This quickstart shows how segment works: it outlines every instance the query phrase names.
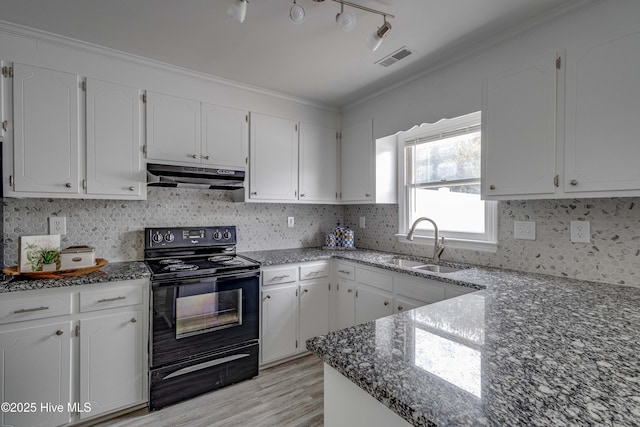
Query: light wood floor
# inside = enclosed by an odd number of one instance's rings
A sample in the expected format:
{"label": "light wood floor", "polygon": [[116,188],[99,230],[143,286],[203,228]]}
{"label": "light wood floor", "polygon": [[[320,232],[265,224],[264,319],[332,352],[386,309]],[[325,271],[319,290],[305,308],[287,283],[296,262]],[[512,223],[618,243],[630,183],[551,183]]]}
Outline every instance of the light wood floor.
{"label": "light wood floor", "polygon": [[316,356],[310,355],[261,371],[257,378],[233,385],[154,412],[141,410],[97,425],[103,427],[224,427],[229,426],[260,427],[265,426],[311,427],[323,425],[323,364]]}

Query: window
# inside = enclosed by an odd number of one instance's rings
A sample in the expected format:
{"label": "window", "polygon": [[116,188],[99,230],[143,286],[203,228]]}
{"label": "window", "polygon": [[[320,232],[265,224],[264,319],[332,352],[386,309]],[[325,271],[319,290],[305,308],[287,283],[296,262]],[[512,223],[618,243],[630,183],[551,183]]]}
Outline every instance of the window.
{"label": "window", "polygon": [[[497,203],[480,200],[481,148],[480,112],[457,118],[424,125],[400,134],[399,139],[403,153],[400,165],[404,188],[399,202],[400,218],[399,236],[405,236],[416,219],[426,217],[433,219],[438,225],[441,235],[445,237],[447,246],[454,247],[495,251],[497,236]],[[417,242],[427,243],[433,239],[433,228],[429,222],[424,221],[419,224],[415,234]]]}

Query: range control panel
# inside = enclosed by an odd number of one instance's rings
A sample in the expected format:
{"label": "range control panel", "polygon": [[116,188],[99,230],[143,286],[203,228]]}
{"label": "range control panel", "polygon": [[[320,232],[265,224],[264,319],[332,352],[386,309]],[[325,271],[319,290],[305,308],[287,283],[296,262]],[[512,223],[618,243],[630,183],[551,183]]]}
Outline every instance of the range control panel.
{"label": "range control panel", "polygon": [[236,226],[217,226],[215,227],[191,227],[177,228],[171,227],[149,228],[145,228],[145,249],[158,248],[201,247],[223,245],[236,245]]}

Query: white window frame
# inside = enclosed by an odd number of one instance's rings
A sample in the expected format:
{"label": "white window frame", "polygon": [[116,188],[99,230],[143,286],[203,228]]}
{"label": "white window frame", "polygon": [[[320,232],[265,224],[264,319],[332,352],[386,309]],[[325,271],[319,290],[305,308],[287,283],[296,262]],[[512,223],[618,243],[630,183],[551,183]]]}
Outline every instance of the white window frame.
{"label": "white window frame", "polygon": [[[481,113],[477,112],[451,119],[443,119],[435,123],[416,126],[408,131],[398,133],[398,212],[399,224],[397,237],[399,242],[433,246],[434,242],[433,230],[416,230],[413,241],[408,241],[406,237],[411,226],[409,222],[410,197],[409,193],[411,189],[405,185],[405,144],[416,139],[428,138],[480,124],[481,120]],[[491,252],[496,253],[498,244],[498,201],[485,201],[485,233],[481,235],[460,233],[451,234],[446,231],[440,231],[440,235],[445,237],[445,247]]]}

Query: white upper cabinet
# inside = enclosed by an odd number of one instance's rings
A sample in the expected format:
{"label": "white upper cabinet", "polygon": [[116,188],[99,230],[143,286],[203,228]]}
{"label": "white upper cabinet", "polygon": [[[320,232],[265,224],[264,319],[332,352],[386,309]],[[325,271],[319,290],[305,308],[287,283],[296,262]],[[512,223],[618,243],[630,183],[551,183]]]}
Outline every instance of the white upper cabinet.
{"label": "white upper cabinet", "polygon": [[38,192],[71,194],[79,192],[79,149],[80,145],[79,130],[79,89],[80,81],[78,75],[15,63],[13,67],[14,119],[14,188],[15,192]]}
{"label": "white upper cabinet", "polygon": [[141,125],[142,105],[141,101],[142,91],[139,89],[87,78],[87,194],[138,196],[142,195],[141,158],[142,138]]}
{"label": "white upper cabinet", "polygon": [[246,111],[204,103],[202,103],[202,139],[201,160],[203,164],[221,167],[246,168],[248,141],[248,115]]}
{"label": "white upper cabinet", "polygon": [[639,141],[640,105],[640,26],[594,40],[567,50],[567,76],[565,162],[564,191],[575,197],[582,195],[572,193],[581,192],[627,190],[640,190],[640,145]]}
{"label": "white upper cabinet", "polygon": [[368,120],[342,129],[341,148],[341,200],[344,202],[373,202],[373,195],[374,169],[373,167],[374,155],[373,130],[372,120]]}
{"label": "white upper cabinet", "polygon": [[336,129],[309,124],[301,122],[300,127],[299,154],[299,200],[313,202],[335,202],[337,198],[337,146]]}
{"label": "white upper cabinet", "polygon": [[249,199],[256,200],[283,201],[297,200],[298,176],[298,126],[297,122],[290,120],[252,112],[251,117]]}
{"label": "white upper cabinet", "polygon": [[201,113],[199,101],[147,91],[147,124],[147,159],[181,162],[201,163]]}
{"label": "white upper cabinet", "polygon": [[539,194],[553,195],[556,189],[554,178],[556,174],[556,134],[557,54],[551,54],[523,67],[488,78],[483,119],[482,151],[484,160],[483,165],[483,189],[487,199],[497,196]]}

